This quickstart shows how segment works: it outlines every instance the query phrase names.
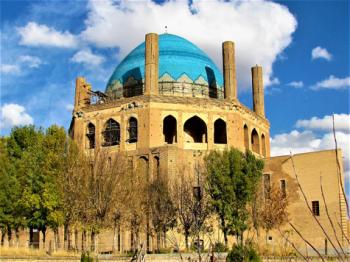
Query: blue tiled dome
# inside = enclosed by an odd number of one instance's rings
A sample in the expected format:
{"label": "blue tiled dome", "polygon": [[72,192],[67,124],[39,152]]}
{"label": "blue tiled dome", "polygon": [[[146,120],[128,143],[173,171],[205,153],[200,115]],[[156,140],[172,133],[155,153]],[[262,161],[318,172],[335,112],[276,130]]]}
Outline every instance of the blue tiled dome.
{"label": "blue tiled dome", "polygon": [[[161,79],[166,75],[176,81],[181,77],[185,76],[194,82],[200,80],[216,86],[217,88],[221,89],[223,85],[223,80],[221,72],[209,57],[200,49],[197,46],[185,39],[176,35],[168,34],[159,35],[159,78]],[[107,84],[106,92],[113,90],[116,83],[124,85],[131,77],[136,80],[140,80],[144,79],[145,49],[145,43],[143,42],[128,54],[120,64],[115,69]]]}

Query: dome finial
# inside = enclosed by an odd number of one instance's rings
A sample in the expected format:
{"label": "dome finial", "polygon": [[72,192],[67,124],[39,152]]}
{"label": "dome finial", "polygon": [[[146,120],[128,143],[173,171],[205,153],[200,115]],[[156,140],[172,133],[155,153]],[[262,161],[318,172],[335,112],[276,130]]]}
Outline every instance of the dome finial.
{"label": "dome finial", "polygon": [[165,25],[165,34],[169,33],[168,32],[167,29],[167,25]]}

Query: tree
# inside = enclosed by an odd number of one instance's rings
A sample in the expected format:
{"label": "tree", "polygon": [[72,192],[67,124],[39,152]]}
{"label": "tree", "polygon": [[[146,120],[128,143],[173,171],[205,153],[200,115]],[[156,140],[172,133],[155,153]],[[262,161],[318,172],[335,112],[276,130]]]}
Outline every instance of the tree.
{"label": "tree", "polygon": [[227,235],[234,235],[239,242],[243,243],[243,232],[247,229],[249,214],[247,206],[252,199],[257,188],[263,170],[264,162],[258,159],[250,152],[243,153],[236,149],[231,148],[230,150],[221,152],[215,151],[210,152],[204,159],[207,173],[207,183],[208,191],[211,197],[212,206],[219,218],[224,235],[225,244],[227,247]]}
{"label": "tree", "polygon": [[161,233],[163,233],[165,239],[166,232],[171,228],[173,228],[176,224],[176,212],[174,204],[170,194],[168,186],[164,178],[158,176],[149,186],[149,205],[151,212],[151,219],[154,231],[156,232],[157,238],[157,247],[158,253],[160,249],[160,245]]}
{"label": "tree", "polygon": [[199,240],[199,234],[207,232],[209,227],[206,223],[210,215],[210,210],[207,196],[204,185],[205,183],[205,178],[196,167],[195,172],[199,172],[197,178],[189,172],[187,166],[180,167],[180,169],[176,179],[172,183],[172,187],[171,191],[174,204],[176,209],[178,222],[179,222],[180,229],[183,233],[185,237],[185,246],[187,251],[189,248],[189,236],[195,236],[197,241]]}
{"label": "tree", "polygon": [[[269,231],[273,229],[277,229],[288,221],[288,214],[287,209],[289,201],[288,195],[281,191],[281,189],[273,182],[269,188],[264,188],[261,182],[260,184],[259,189],[256,193],[252,205],[252,210],[255,214],[252,216],[254,221],[254,226],[258,233],[260,227],[265,230],[266,236],[266,242],[267,244],[268,235]],[[265,193],[263,193],[261,189],[264,189]]]}
{"label": "tree", "polygon": [[15,168],[9,157],[7,146],[8,138],[0,138],[0,202],[0,219],[1,241],[2,246],[4,242],[5,233],[7,232],[10,245],[11,245],[12,229],[15,229],[17,243],[18,241],[18,232],[19,228],[25,226],[24,218],[21,214],[20,209],[18,205],[18,201],[20,198],[20,185],[18,180],[16,176]]}
{"label": "tree", "polygon": [[100,230],[110,226],[116,209],[116,203],[124,201],[118,193],[120,188],[124,186],[126,171],[126,163],[124,155],[116,155],[112,156],[108,150],[97,151],[97,149],[92,156],[87,156],[82,167],[82,177],[80,181],[82,185],[82,192],[80,192],[82,199],[82,212],[79,219],[84,222],[87,227],[91,230],[91,247],[92,251],[98,251],[97,238]]}

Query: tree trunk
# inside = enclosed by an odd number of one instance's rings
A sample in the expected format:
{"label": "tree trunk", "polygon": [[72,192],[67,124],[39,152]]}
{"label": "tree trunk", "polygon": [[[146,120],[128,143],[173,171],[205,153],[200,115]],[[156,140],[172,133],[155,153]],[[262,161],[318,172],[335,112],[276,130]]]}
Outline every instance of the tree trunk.
{"label": "tree trunk", "polygon": [[70,229],[70,227],[68,227],[67,235],[68,249],[68,250],[72,250],[72,233]]}
{"label": "tree trunk", "polygon": [[12,230],[10,226],[7,227],[8,241],[8,246],[11,247],[12,245]]}
{"label": "tree trunk", "polygon": [[157,243],[157,251],[159,254],[160,248],[161,236],[160,232],[158,232],[156,233]]}
{"label": "tree trunk", "polygon": [[34,234],[33,229],[34,228],[30,227],[29,236],[29,243],[30,247],[33,247],[33,242]]}
{"label": "tree trunk", "polygon": [[58,248],[58,230],[56,227],[54,230],[54,238],[53,251],[56,251]]}
{"label": "tree trunk", "polygon": [[16,242],[16,246],[18,249],[19,245],[19,229],[17,228],[15,230]]}
{"label": "tree trunk", "polygon": [[117,228],[117,224],[116,220],[114,220],[113,233],[113,241],[112,252],[114,255],[118,252],[116,252],[117,248],[116,249],[118,235],[117,235],[118,233]]}
{"label": "tree trunk", "polygon": [[186,251],[190,250],[189,249],[188,240],[189,234],[188,230],[185,230],[185,241]]}
{"label": "tree trunk", "polygon": [[82,247],[81,246],[82,252],[85,252],[86,250],[86,230],[84,229],[82,233],[82,241],[81,245]]}
{"label": "tree trunk", "polygon": [[75,237],[74,238],[75,242],[74,247],[77,252],[79,248],[78,245],[78,239],[79,235],[78,237],[79,234],[78,229],[75,228]]}
{"label": "tree trunk", "polygon": [[1,229],[1,246],[4,246],[5,232],[5,230],[3,229]]}
{"label": "tree trunk", "polygon": [[225,246],[227,249],[228,245],[228,240],[227,233],[227,229],[225,229],[227,228],[223,229],[224,241]]}
{"label": "tree trunk", "polygon": [[134,232],[132,228],[131,231],[131,249],[134,254],[135,251],[135,247]]}
{"label": "tree trunk", "polygon": [[68,223],[65,223],[64,226],[64,249],[67,250],[68,250],[68,235],[69,227]]}
{"label": "tree trunk", "polygon": [[167,242],[166,233],[166,229],[164,229],[163,232],[163,236],[164,240],[163,245],[164,248],[167,248]]}
{"label": "tree trunk", "polygon": [[42,238],[43,244],[43,249],[45,249],[46,234],[46,228],[45,226],[42,230],[43,240]]}
{"label": "tree trunk", "polygon": [[97,251],[96,248],[96,235],[97,235],[95,231],[93,229],[91,232],[91,251],[93,252]]}

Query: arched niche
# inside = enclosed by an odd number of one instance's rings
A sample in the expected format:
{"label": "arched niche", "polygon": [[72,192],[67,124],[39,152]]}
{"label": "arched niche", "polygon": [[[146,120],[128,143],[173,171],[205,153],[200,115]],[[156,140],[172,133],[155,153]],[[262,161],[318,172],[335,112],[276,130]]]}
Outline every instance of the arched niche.
{"label": "arched niche", "polygon": [[214,143],[217,144],[227,144],[227,133],[226,122],[221,119],[217,119],[214,123]]}
{"label": "arched niche", "polygon": [[251,133],[251,139],[252,151],[256,153],[260,154],[260,152],[259,137],[258,133],[255,128],[254,128]]}
{"label": "arched niche", "polygon": [[177,142],[177,122],[176,118],[171,115],[169,115],[163,119],[163,129],[164,141],[168,144],[172,144]]}

